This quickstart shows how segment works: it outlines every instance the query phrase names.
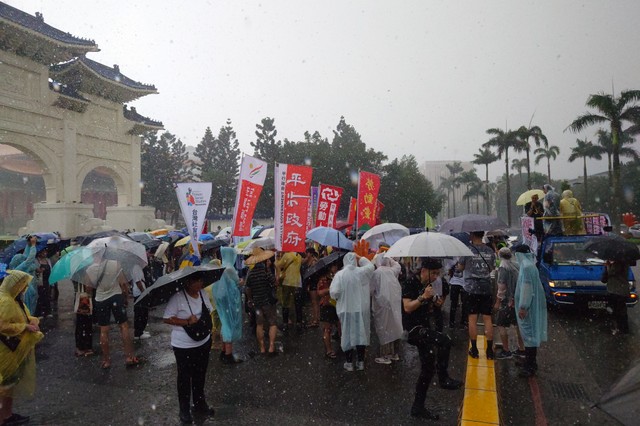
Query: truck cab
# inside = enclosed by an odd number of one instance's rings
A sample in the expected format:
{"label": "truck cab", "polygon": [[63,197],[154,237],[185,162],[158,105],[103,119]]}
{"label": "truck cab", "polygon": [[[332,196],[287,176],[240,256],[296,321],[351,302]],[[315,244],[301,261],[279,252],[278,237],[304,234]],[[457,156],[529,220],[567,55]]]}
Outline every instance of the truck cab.
{"label": "truck cab", "polygon": [[[545,238],[542,243],[538,268],[548,304],[553,306],[570,305],[577,305],[593,309],[606,309],[608,296],[605,284],[601,280],[605,267],[604,261],[598,258],[584,250],[585,244],[597,236],[589,235],[578,235],[574,236],[557,236]],[[634,306],[638,300],[635,283],[635,279],[630,267],[628,276],[630,295],[627,301],[627,306]]]}

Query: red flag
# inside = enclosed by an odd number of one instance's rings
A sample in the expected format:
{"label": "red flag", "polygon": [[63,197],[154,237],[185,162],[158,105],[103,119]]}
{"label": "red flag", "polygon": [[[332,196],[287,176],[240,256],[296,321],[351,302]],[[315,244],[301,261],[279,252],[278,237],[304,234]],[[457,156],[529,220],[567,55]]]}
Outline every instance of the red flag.
{"label": "red flag", "polygon": [[241,169],[238,181],[232,233],[233,236],[250,236],[250,232],[253,221],[253,216],[266,176],[267,168],[267,164],[263,161],[250,156],[244,156],[242,160]]}
{"label": "red flag", "polygon": [[276,164],[275,179],[275,218],[276,248],[281,251],[289,251],[304,252],[307,228],[308,214],[312,173],[312,167],[283,164]]}
{"label": "red flag", "polygon": [[354,224],[356,218],[357,206],[357,198],[350,197],[350,202],[347,223],[352,224]]}
{"label": "red flag", "polygon": [[363,228],[367,229],[375,226],[375,211],[378,194],[380,186],[380,177],[375,174],[361,171],[359,174],[358,195],[357,224],[358,228]]}
{"label": "red flag", "polygon": [[337,216],[343,189],[335,186],[320,184],[315,226],[324,226],[334,228],[336,227]]}
{"label": "red flag", "polygon": [[381,201],[377,200],[376,204],[375,215],[375,221],[376,225],[380,224],[381,222],[381,211],[383,210],[384,206],[384,205]]}

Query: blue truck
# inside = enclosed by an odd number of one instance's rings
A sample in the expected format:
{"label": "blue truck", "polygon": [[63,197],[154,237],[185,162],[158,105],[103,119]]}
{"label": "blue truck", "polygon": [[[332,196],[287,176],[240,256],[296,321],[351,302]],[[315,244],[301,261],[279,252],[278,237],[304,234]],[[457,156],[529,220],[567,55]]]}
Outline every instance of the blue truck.
{"label": "blue truck", "polygon": [[[541,280],[545,290],[547,302],[551,306],[574,305],[591,309],[605,309],[607,305],[607,296],[606,285],[600,281],[604,271],[604,261],[585,251],[584,246],[591,239],[597,237],[592,235],[577,235],[575,236],[558,236],[545,238],[542,243],[538,267]],[[630,267],[628,275],[630,291],[630,296],[627,301],[627,306],[634,306],[638,301],[638,296],[636,292],[635,279]]]}

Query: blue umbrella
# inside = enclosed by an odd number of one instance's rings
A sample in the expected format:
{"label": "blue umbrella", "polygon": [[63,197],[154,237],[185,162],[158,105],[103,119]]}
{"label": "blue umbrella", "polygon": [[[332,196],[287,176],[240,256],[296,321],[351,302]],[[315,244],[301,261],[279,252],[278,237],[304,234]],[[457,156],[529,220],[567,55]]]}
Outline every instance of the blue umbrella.
{"label": "blue umbrella", "polygon": [[320,226],[312,229],[307,232],[307,238],[325,246],[329,246],[349,251],[353,250],[353,242],[347,238],[344,234],[337,230],[329,227]]}
{"label": "blue umbrella", "polygon": [[93,263],[93,256],[94,250],[83,246],[75,249],[63,256],[56,262],[51,271],[49,278],[49,283],[52,285],[61,280],[66,279],[72,279],[76,281],[82,281],[82,275],[86,268]]}
{"label": "blue umbrella", "polygon": [[[0,252],[0,263],[9,264],[12,258],[18,253],[23,251],[26,247],[27,243],[26,236],[23,236],[15,241]],[[46,248],[48,244],[57,244],[60,240],[58,234],[48,233],[37,233],[32,235],[37,237],[36,249],[38,252]]]}

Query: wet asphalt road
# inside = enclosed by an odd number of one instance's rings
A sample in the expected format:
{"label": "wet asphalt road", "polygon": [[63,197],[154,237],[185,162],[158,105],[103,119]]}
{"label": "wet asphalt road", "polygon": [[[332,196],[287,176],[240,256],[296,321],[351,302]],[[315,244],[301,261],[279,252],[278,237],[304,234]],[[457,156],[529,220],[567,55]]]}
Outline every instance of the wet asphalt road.
{"label": "wet asphalt road", "polygon": [[[372,350],[367,352],[365,372],[347,372],[342,369],[343,360],[340,356],[335,360],[325,360],[320,328],[280,333],[277,340],[282,344],[283,352],[274,358],[253,354],[256,350],[255,338],[245,326],[245,336],[235,351],[246,362],[236,365],[223,365],[217,358],[218,352],[212,352],[207,378],[206,391],[208,402],[217,410],[214,419],[199,419],[198,424],[327,424],[408,425],[425,423],[408,416],[419,367],[416,349],[404,343],[401,352],[402,361],[389,366],[376,364],[373,360],[377,343],[372,336]],[[163,307],[152,312],[148,329],[153,337],[136,344],[137,353],[146,357],[149,361],[140,368],[126,370],[117,328],[111,328],[112,366],[109,370],[100,370],[99,357],[79,358],[74,357],[74,345],[71,286],[62,286],[57,317],[44,320],[45,338],[37,348],[37,390],[33,400],[16,400],[14,411],[32,416],[32,425],[68,425],[85,424],[108,425],[179,425],[175,386],[176,374],[174,360],[169,341],[169,327],[161,322]],[[441,415],[440,425],[456,425],[463,396],[463,390],[443,390],[434,385],[429,391],[427,405]],[[466,355],[466,333],[457,329],[453,334],[455,346],[451,355],[450,375],[455,378],[464,378]],[[98,349],[98,332],[94,330],[94,349]]]}
{"label": "wet asphalt road", "polygon": [[[377,345],[374,332],[364,372],[345,372],[342,367],[343,359],[329,360],[324,358],[319,328],[279,333],[278,339],[284,352],[273,358],[256,355],[255,339],[245,326],[245,336],[234,351],[246,362],[231,366],[221,364],[214,350],[211,356],[206,387],[208,402],[217,410],[214,419],[196,419],[198,424],[326,424],[408,425],[430,423],[411,418],[408,414],[419,369],[417,353],[410,345],[402,343],[401,361],[390,366],[373,363]],[[117,328],[113,328],[111,334],[113,364],[110,370],[100,370],[98,357],[74,358],[74,345],[71,288],[62,286],[57,317],[44,320],[45,338],[37,348],[37,390],[33,400],[16,400],[15,411],[31,416],[33,425],[177,425],[178,408],[176,399],[174,358],[169,343],[169,328],[161,323],[162,307],[152,312],[148,329],[153,337],[136,344],[136,352],[149,360],[140,368],[126,370]],[[640,306],[629,310],[632,334],[625,336],[610,335],[611,317],[604,311],[565,310],[549,312],[549,341],[540,348],[538,356],[539,372],[535,381],[518,378],[514,360],[495,361],[502,423],[510,425],[536,425],[535,392],[541,397],[539,406],[549,425],[617,425],[616,421],[592,405],[623,373],[640,359],[640,344],[635,336],[640,330]],[[439,413],[441,418],[436,424],[456,425],[464,392],[443,390],[434,385],[429,390],[427,405]],[[455,342],[451,353],[450,376],[464,379],[467,344],[466,330],[447,330]],[[94,348],[98,350],[97,329],[94,333]]]}

